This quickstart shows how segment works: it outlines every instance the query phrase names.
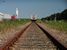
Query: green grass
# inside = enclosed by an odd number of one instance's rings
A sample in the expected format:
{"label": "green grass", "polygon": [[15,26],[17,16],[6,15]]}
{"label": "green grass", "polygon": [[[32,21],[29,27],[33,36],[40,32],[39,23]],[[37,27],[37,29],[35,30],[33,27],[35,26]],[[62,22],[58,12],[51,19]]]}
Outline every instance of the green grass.
{"label": "green grass", "polygon": [[46,26],[50,28],[51,28],[62,31],[66,31],[67,33],[67,21],[59,20],[61,21],[53,21],[55,20],[51,21],[44,21],[46,20],[43,21],[39,19],[35,22],[40,23],[45,23]]}
{"label": "green grass", "polygon": [[38,23],[42,23],[41,19],[37,19],[36,23],[37,22]]}
{"label": "green grass", "polygon": [[18,19],[14,21],[10,20],[5,20],[2,22],[0,22],[0,32],[3,32],[8,30],[12,28],[16,28],[18,26],[23,25],[31,20],[27,19],[22,19],[18,20]]}
{"label": "green grass", "polygon": [[59,21],[49,21],[45,22],[49,28],[50,27],[56,29],[63,31],[67,31],[67,22],[65,21],[61,21],[63,20]]}

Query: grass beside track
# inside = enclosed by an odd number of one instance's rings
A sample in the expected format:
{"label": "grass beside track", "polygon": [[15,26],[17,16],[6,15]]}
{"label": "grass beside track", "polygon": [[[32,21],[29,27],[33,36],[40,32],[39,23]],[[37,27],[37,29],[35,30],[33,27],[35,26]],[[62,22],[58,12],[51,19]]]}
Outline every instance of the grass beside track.
{"label": "grass beside track", "polygon": [[[56,29],[62,31],[66,31],[67,33],[67,21],[66,21],[60,20],[62,21],[44,21],[42,22],[46,24],[46,26],[51,28]],[[41,23],[42,21],[40,20],[36,21]]]}
{"label": "grass beside track", "polygon": [[30,21],[29,19],[19,19],[21,20],[18,19],[13,21],[11,20],[4,20],[1,22],[0,23],[0,33],[4,33],[4,32],[9,30],[13,28],[17,28],[16,27],[24,24]]}

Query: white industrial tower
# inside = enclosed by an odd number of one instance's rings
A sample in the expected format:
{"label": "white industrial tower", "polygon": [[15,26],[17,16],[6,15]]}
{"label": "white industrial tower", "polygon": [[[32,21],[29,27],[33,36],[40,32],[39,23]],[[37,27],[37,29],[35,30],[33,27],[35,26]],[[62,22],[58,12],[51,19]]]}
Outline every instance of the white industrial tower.
{"label": "white industrial tower", "polygon": [[18,19],[18,8],[16,8],[16,15]]}

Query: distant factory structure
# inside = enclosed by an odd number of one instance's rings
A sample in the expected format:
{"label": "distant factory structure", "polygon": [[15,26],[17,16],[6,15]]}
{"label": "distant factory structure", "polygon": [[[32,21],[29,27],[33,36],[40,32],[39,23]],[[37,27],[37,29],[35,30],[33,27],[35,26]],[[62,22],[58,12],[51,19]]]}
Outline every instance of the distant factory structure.
{"label": "distant factory structure", "polygon": [[11,15],[3,13],[0,12],[0,21],[2,21],[4,19],[11,19]]}
{"label": "distant factory structure", "polygon": [[17,7],[16,9],[16,17],[18,18],[19,13],[17,12],[19,12]]}
{"label": "distant factory structure", "polygon": [[31,18],[32,20],[36,20],[37,18],[37,16],[36,15],[32,15]]}
{"label": "distant factory structure", "polygon": [[18,18],[18,8],[16,8],[16,12],[15,15],[12,15],[0,12],[0,21],[3,21],[3,19],[9,19],[16,20],[14,19]]}

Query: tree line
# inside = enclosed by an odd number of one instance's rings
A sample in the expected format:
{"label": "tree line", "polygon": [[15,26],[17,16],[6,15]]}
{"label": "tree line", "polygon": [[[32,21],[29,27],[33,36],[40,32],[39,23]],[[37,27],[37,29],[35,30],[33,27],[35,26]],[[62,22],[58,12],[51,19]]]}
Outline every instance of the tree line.
{"label": "tree line", "polygon": [[66,9],[60,13],[53,14],[47,17],[40,19],[43,20],[67,20],[67,9]]}

